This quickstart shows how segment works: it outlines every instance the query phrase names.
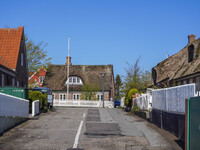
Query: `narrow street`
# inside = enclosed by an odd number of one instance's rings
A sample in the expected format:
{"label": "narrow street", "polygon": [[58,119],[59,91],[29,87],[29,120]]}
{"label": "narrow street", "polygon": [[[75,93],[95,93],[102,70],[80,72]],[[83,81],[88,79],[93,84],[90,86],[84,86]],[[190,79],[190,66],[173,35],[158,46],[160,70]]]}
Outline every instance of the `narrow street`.
{"label": "narrow street", "polygon": [[131,116],[121,110],[117,109],[108,109],[86,108],[57,108],[55,112],[51,112],[47,114],[42,114],[35,118],[33,118],[22,124],[16,127],[5,133],[0,138],[0,150],[7,150],[14,149],[21,150],[25,149],[60,150],[75,149],[77,148],[87,150],[129,150],[134,149],[138,150],[147,149],[151,150],[156,149],[182,149],[172,141],[165,137],[157,131],[157,127],[152,127],[152,125],[146,121],[136,116]]}

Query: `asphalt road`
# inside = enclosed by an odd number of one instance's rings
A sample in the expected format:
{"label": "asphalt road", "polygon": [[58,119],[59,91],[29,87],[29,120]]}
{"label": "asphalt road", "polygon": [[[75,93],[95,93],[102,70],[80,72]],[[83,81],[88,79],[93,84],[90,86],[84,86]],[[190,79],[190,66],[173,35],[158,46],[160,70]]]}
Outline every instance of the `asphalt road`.
{"label": "asphalt road", "polygon": [[0,149],[5,150],[15,149],[18,150],[27,150],[31,149],[44,150],[62,150],[73,149],[96,150],[138,150],[144,150],[177,149],[181,149],[178,145],[169,138],[169,133],[165,134],[166,132],[159,129],[146,121],[135,116],[131,116],[121,110],[117,109],[108,109],[86,108],[57,108],[55,112],[51,112],[46,114],[43,114],[24,123],[18,126],[3,134],[0,138]]}

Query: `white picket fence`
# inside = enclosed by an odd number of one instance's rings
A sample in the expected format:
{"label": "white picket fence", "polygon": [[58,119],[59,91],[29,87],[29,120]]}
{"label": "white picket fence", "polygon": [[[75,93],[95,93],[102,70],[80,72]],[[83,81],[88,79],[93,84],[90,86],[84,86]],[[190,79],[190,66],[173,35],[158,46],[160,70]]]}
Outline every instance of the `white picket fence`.
{"label": "white picket fence", "polygon": [[12,96],[6,94],[0,93],[0,116],[11,116],[24,117],[28,117],[29,115],[29,101],[24,99]]}
{"label": "white picket fence", "polygon": [[188,84],[174,87],[162,89],[157,90],[153,90],[152,93],[152,106],[153,108],[165,111],[176,112],[180,113],[184,113],[185,111],[185,99],[196,96],[195,95],[195,85],[194,83],[192,84]]}
{"label": "white picket fence", "polygon": [[142,110],[150,110],[152,107],[152,96],[149,94],[142,94],[140,97],[134,98],[134,102],[136,103],[137,107],[138,107]]}
{"label": "white picket fence", "polygon": [[32,102],[32,116],[37,116],[35,115],[39,114],[39,100],[35,100],[37,101]]}
{"label": "white picket fence", "polygon": [[[102,101],[98,101],[84,100],[66,100],[62,101],[54,99],[53,101],[53,105],[56,106],[60,106],[75,107],[98,107],[96,108],[102,107],[103,103],[102,105]],[[114,105],[112,101],[104,101],[104,106],[110,108],[114,108]]]}

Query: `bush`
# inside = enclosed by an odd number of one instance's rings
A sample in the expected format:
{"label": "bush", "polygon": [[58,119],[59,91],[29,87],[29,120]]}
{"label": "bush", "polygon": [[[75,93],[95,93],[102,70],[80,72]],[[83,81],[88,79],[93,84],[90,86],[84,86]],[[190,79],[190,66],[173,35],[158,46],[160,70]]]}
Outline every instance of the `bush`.
{"label": "bush", "polygon": [[130,89],[128,93],[127,95],[126,93],[125,101],[124,102],[126,107],[132,107],[132,95],[137,94],[135,93],[139,93],[137,89],[133,88],[134,89]]}
{"label": "bush", "polygon": [[135,111],[140,111],[140,108],[136,106],[138,105],[135,104],[132,109],[131,112],[131,113],[135,113]]}
{"label": "bush", "polygon": [[29,100],[31,104],[33,101],[39,100],[40,110],[42,110],[46,107],[47,103],[47,95],[45,94],[40,93],[42,92],[36,91],[29,91]]}

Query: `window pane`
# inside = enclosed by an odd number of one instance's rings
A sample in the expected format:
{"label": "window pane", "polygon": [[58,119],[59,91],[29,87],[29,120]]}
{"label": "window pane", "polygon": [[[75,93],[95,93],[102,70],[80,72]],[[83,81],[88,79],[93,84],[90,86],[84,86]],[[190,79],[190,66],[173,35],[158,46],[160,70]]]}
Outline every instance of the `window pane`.
{"label": "window pane", "polygon": [[80,79],[81,78],[77,77],[77,83],[80,83]]}
{"label": "window pane", "polygon": [[76,77],[73,77],[73,83],[76,83]]}
{"label": "window pane", "polygon": [[72,83],[72,77],[69,78],[69,83]]}
{"label": "window pane", "polygon": [[74,101],[76,99],[76,95],[74,93],[73,97]]}
{"label": "window pane", "polygon": [[78,94],[77,97],[78,101],[80,98],[80,96]]}
{"label": "window pane", "polygon": [[64,99],[66,99],[66,95],[64,93],[63,98]]}
{"label": "window pane", "polygon": [[62,100],[62,95],[60,95],[60,100]]}

